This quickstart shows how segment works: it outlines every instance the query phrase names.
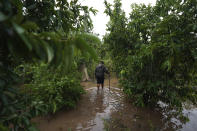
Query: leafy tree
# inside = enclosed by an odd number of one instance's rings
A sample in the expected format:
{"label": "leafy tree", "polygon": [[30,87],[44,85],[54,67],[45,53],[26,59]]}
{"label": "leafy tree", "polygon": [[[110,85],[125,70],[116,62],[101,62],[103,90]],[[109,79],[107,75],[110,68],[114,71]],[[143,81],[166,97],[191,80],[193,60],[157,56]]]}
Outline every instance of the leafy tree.
{"label": "leafy tree", "polygon": [[[78,66],[79,64],[80,69],[83,73],[82,81],[86,81],[91,79],[94,78],[94,73],[96,65],[96,61],[97,63],[98,59],[92,59],[90,54],[84,54],[84,55],[80,53],[79,52],[76,58]],[[87,34],[83,34],[83,38],[87,41],[88,45],[94,49],[97,54],[99,54],[99,47],[101,46],[101,42],[99,38],[96,36],[89,33],[85,33]]]}
{"label": "leafy tree", "polygon": [[196,92],[193,88],[196,80],[196,39],[196,8],[197,2],[192,0],[184,1],[170,1],[158,0],[155,6],[137,5],[136,4],[132,5],[132,11],[128,20],[128,22],[122,22],[125,27],[118,23],[124,20],[121,16],[120,9],[121,11],[120,1],[116,0],[114,2],[114,9],[112,10],[109,4],[106,3],[106,12],[110,17],[110,21],[108,27],[109,33],[105,37],[105,41],[112,53],[111,55],[114,63],[122,63],[120,64],[115,64],[116,67],[121,76],[121,83],[124,88],[125,93],[131,98],[135,100],[134,103],[140,106],[149,105],[155,106],[158,101],[162,101],[173,107],[181,108],[183,101],[190,100],[196,104]]}
{"label": "leafy tree", "polygon": [[[19,76],[13,72],[15,67],[23,61],[28,62],[36,62],[43,61],[51,65],[57,66],[64,65],[66,70],[70,69],[72,65],[72,61],[74,57],[74,53],[77,50],[81,50],[81,52],[90,53],[92,58],[96,58],[96,54],[83,38],[83,33],[77,32],[77,30],[84,24],[79,21],[86,16],[80,14],[81,9],[85,12],[87,18],[88,13],[95,10],[79,4],[77,0],[72,1],[69,3],[65,0],[50,1],[48,0],[39,1],[39,0],[34,1],[28,0],[29,1],[13,0],[15,1],[7,0],[1,0],[0,5],[0,63],[0,122],[5,126],[13,127],[14,130],[36,130],[30,122],[30,119],[36,115],[32,114],[30,109],[36,108],[36,112],[37,110],[38,104],[34,104],[32,108],[27,108],[32,103],[27,103],[27,95],[19,89],[23,88],[19,85],[21,84]],[[58,90],[61,92],[61,89]]]}
{"label": "leafy tree", "polygon": [[[85,26],[92,28],[92,22],[89,15],[89,12],[96,14],[96,10],[92,8],[88,8],[87,6],[83,6],[77,1],[79,0],[74,0],[69,2],[66,0],[56,0],[58,1],[52,0],[42,0],[44,1],[36,0],[24,0],[25,14],[25,18],[36,23],[40,28],[41,31],[46,30],[44,31],[48,31],[52,30],[52,31],[61,29],[65,32],[67,32],[81,29]],[[86,20],[86,25],[82,22]],[[80,14],[84,14],[85,15],[80,15]]]}
{"label": "leafy tree", "polygon": [[107,31],[111,32],[105,36],[104,39],[104,43],[108,43],[108,47],[112,58],[115,66],[115,70],[118,72],[120,72],[124,65],[127,65],[124,60],[125,59],[124,56],[126,57],[127,56],[127,52],[129,52],[129,45],[130,45],[128,37],[128,32],[126,28],[127,23],[127,19],[125,15],[125,13],[121,8],[121,4],[120,0],[115,0],[114,3],[114,10],[111,9],[111,5],[105,1],[106,8],[105,13],[110,16],[110,20],[107,26]]}

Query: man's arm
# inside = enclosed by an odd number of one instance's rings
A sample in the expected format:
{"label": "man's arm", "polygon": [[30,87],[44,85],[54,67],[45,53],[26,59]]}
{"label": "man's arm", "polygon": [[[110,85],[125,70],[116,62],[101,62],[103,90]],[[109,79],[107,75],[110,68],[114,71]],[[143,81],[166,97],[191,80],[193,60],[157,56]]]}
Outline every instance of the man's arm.
{"label": "man's arm", "polygon": [[110,74],[106,67],[104,67],[104,72],[108,74]]}
{"label": "man's arm", "polygon": [[96,70],[95,68],[94,72],[95,78],[96,76]]}
{"label": "man's arm", "polygon": [[96,78],[97,67],[95,70],[95,76]]}

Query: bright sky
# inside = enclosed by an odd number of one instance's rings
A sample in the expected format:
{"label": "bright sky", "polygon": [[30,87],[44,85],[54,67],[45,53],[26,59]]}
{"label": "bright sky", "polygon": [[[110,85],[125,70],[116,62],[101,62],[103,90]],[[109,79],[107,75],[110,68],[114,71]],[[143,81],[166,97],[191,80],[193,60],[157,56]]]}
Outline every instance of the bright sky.
{"label": "bright sky", "polygon": [[[104,4],[104,0],[80,0],[80,1],[82,5],[86,5],[90,7],[94,7],[93,8],[98,10],[97,14],[96,16],[92,15],[91,14],[91,19],[92,17],[94,27],[93,32],[100,35],[98,36],[101,38],[102,38],[106,31],[106,24],[108,23],[109,19],[110,18],[105,15],[107,14],[104,14],[105,7]],[[129,14],[131,10],[130,5],[133,3],[138,3],[136,4],[144,3],[148,5],[148,4],[155,5],[156,1],[157,0],[122,0],[122,8],[126,13],[127,17],[128,15]],[[110,3],[113,4],[113,0],[108,0],[106,1]]]}

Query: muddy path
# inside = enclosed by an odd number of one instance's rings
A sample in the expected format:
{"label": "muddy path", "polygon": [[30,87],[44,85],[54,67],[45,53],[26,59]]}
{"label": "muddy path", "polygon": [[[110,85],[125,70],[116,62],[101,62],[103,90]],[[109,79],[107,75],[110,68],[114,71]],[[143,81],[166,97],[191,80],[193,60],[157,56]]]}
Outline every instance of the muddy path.
{"label": "muddy path", "polygon": [[108,80],[105,81],[105,88],[97,90],[95,83],[91,82],[85,82],[81,83],[84,87],[87,93],[83,95],[80,101],[75,109],[68,111],[63,111],[59,112],[54,115],[50,116],[37,118],[36,122],[38,127],[42,131],[101,131],[105,130],[110,131],[168,131],[174,130],[191,131],[195,131],[197,128],[196,119],[197,121],[197,109],[195,108],[185,109],[184,112],[191,120],[185,124],[171,115],[169,111],[165,111],[161,108],[152,109],[148,108],[138,108],[132,105],[125,97],[120,88],[118,88],[118,82],[116,78],[112,78],[111,81],[111,87],[109,91],[108,84]]}

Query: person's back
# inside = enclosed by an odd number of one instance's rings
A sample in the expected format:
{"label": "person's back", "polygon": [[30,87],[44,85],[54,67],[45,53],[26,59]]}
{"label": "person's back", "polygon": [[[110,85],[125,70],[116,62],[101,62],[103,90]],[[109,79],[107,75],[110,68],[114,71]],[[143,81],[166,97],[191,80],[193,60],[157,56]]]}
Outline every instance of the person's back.
{"label": "person's back", "polygon": [[96,67],[95,72],[95,76],[97,80],[97,86],[99,90],[100,83],[103,89],[104,83],[104,73],[110,74],[109,73],[105,66],[104,67],[104,63],[101,61],[99,65]]}
{"label": "person's back", "polygon": [[97,79],[99,77],[100,78],[104,78],[104,71],[105,73],[104,69],[105,67],[101,64],[100,64],[96,67],[95,71],[95,75]]}

